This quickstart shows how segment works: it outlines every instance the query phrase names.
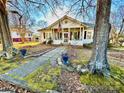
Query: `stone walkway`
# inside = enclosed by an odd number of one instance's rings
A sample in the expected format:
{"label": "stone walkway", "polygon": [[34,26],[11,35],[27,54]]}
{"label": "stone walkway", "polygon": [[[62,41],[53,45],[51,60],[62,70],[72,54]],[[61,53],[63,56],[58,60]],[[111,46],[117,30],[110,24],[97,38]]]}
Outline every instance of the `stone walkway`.
{"label": "stone walkway", "polygon": [[7,81],[11,83],[13,83],[19,85],[23,87],[26,87],[27,86],[26,82],[21,79],[25,77],[34,71],[42,65],[50,61],[51,62],[55,62],[57,58],[61,55],[61,53],[65,51],[65,48],[63,47],[59,47],[55,49],[49,52],[48,52],[41,56],[36,58],[33,60],[31,61],[33,62],[29,62],[15,69],[11,70],[8,72],[2,75],[0,75],[0,79]]}

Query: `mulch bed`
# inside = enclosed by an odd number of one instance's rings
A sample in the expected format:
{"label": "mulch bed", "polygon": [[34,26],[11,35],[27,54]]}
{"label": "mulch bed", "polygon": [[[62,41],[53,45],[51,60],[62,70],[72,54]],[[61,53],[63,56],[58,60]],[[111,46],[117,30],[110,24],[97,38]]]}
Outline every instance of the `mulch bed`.
{"label": "mulch bed", "polygon": [[63,70],[59,79],[58,82],[60,86],[60,91],[62,91],[62,93],[83,93],[83,90],[82,85],[79,79],[80,78],[79,74],[72,72],[64,71]]}
{"label": "mulch bed", "polygon": [[29,55],[32,54],[40,53],[52,48],[54,48],[54,46],[49,45],[45,45],[41,44],[36,46],[31,46],[21,47],[27,49],[27,52]]}
{"label": "mulch bed", "polygon": [[120,53],[122,54],[110,54],[108,55],[116,58],[124,59],[124,54]]}

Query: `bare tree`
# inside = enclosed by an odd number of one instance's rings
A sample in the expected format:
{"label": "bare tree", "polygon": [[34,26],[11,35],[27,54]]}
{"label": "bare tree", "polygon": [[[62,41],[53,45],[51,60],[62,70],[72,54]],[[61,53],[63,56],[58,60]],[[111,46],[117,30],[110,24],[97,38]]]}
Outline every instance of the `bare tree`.
{"label": "bare tree", "polygon": [[96,1],[97,0],[67,0],[70,1],[70,4],[66,6],[69,8],[67,12],[67,14],[71,13],[75,15],[76,18],[81,18],[83,22],[84,21],[88,21],[86,20],[91,21],[95,21],[94,17],[95,15]]}
{"label": "bare tree", "polygon": [[122,34],[123,33],[124,23],[124,11],[123,13],[124,9],[124,5],[121,5],[118,9],[118,16],[120,19],[120,29],[119,34]]}
{"label": "bare tree", "polygon": [[[14,22],[13,23],[11,22],[13,24],[17,26],[19,26],[17,27],[21,30],[23,29],[20,27],[25,27],[26,29],[30,27],[30,28],[32,27],[41,24],[39,25],[45,26],[45,22],[42,20],[38,21],[38,23],[36,23],[35,19],[31,16],[38,16],[40,13],[44,15],[44,17],[46,16],[46,12],[49,11],[53,12],[57,17],[56,11],[55,10],[57,6],[58,8],[61,3],[59,0],[34,0],[36,1],[32,0],[23,0],[19,1],[15,0],[11,0],[9,1],[8,2],[8,9],[10,13],[9,12],[10,19],[12,19],[14,20],[10,20]],[[22,37],[23,37],[22,39],[24,38],[24,34],[23,32],[25,31],[22,31],[22,34],[20,30],[20,32]],[[13,19],[17,19],[18,20],[15,20]],[[14,13],[14,17],[13,15]],[[25,40],[23,40],[21,40],[23,41]]]}
{"label": "bare tree", "polygon": [[[24,18],[26,17],[22,15],[16,11],[11,11],[12,15],[11,13],[12,17],[12,20],[10,21],[12,21],[10,25],[11,26],[11,30],[15,30],[15,31],[19,32],[21,39],[22,43],[26,42],[25,41],[25,36],[28,30],[26,26],[27,24],[28,19]],[[10,18],[11,18],[11,17],[10,16]],[[29,23],[29,25],[30,25],[30,24]]]}
{"label": "bare tree", "polygon": [[[117,9],[117,11],[111,11],[111,15],[110,19],[112,26],[111,35],[113,36],[110,38],[112,42],[111,42],[114,46],[118,46],[122,45],[122,42],[120,42],[124,40],[124,11],[123,13],[124,9],[124,6],[122,5],[120,5]],[[115,3],[114,5],[116,5]]]}

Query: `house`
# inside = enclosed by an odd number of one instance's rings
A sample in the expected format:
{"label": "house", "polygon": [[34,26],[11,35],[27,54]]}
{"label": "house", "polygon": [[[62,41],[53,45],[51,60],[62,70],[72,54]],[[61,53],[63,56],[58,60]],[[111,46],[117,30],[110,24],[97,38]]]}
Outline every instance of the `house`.
{"label": "house", "polygon": [[33,41],[35,42],[39,42],[40,36],[40,34],[39,33],[35,33],[34,35],[33,33]]}
{"label": "house", "polygon": [[38,32],[40,32],[41,39],[39,40],[42,42],[47,41],[50,37],[53,41],[53,44],[64,44],[79,45],[88,44],[93,42],[94,25],[93,24],[81,22],[77,20],[66,15],[65,16],[61,18],[52,24],[45,28],[39,29]]}
{"label": "house", "polygon": [[22,29],[21,30],[17,27],[11,27],[10,29],[11,35],[11,39],[12,37],[13,42],[22,42],[22,39],[23,37],[25,42],[29,42],[32,41],[33,36],[33,32]]}

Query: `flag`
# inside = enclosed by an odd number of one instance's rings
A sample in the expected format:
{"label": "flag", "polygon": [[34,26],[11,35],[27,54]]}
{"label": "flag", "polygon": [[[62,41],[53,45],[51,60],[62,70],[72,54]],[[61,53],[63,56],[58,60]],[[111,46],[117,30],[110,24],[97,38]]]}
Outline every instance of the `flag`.
{"label": "flag", "polygon": [[61,30],[61,23],[59,22],[58,28],[58,32],[62,31]]}

